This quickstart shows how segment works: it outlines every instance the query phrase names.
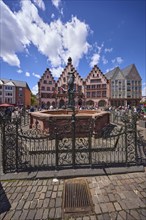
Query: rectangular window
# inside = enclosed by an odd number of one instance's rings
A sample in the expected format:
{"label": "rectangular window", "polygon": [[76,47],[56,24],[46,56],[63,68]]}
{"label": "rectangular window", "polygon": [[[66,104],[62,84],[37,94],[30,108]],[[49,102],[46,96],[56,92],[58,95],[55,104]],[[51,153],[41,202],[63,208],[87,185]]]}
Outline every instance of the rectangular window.
{"label": "rectangular window", "polygon": [[41,98],[47,98],[47,95],[51,95],[46,93],[41,93]]}
{"label": "rectangular window", "polygon": [[90,95],[90,92],[87,92],[87,96],[89,99]]}
{"label": "rectangular window", "polygon": [[10,86],[5,86],[5,90],[12,90],[14,89]]}
{"label": "rectangular window", "polygon": [[13,96],[12,92],[7,92],[6,91],[5,96]]}
{"label": "rectangular window", "polygon": [[52,81],[49,81],[49,84],[52,85]]}
{"label": "rectangular window", "polygon": [[102,84],[102,88],[106,88],[106,84]]}
{"label": "rectangular window", "polygon": [[101,81],[101,79],[92,79],[91,78],[90,83],[100,83]]}
{"label": "rectangular window", "polygon": [[95,97],[95,92],[92,92],[92,97]]}
{"label": "rectangular window", "polygon": [[5,102],[8,103],[12,103],[12,98],[5,98]]}
{"label": "rectangular window", "polygon": [[78,92],[81,92],[82,90],[82,86],[78,86]]}
{"label": "rectangular window", "polygon": [[41,90],[43,90],[44,92],[45,89],[44,85],[43,87],[42,85]]}
{"label": "rectangular window", "polygon": [[127,86],[127,91],[131,91],[131,87],[129,86]]}
{"label": "rectangular window", "polygon": [[101,97],[101,92],[99,91],[97,91],[97,97]]}
{"label": "rectangular window", "polygon": [[51,96],[50,92],[49,94],[46,94],[47,99],[48,98],[52,97]]}
{"label": "rectangular window", "polygon": [[102,93],[102,97],[106,97],[106,91],[103,91]]}

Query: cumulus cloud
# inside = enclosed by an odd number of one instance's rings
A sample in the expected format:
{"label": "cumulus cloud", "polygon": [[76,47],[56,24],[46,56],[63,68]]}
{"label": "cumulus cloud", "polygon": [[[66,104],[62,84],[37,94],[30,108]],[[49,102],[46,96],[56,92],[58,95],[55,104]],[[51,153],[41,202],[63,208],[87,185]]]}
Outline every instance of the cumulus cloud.
{"label": "cumulus cloud", "polygon": [[41,78],[42,77],[38,74],[35,74],[34,72],[31,74],[37,78]]}
{"label": "cumulus cloud", "polygon": [[52,20],[55,16],[54,13],[52,13],[51,16]]}
{"label": "cumulus cloud", "polygon": [[91,68],[95,65],[99,63],[100,57],[101,56],[97,53],[93,54],[93,56],[91,58],[90,66]]}
{"label": "cumulus cloud", "polygon": [[113,51],[113,48],[105,48],[104,51],[105,53],[109,52],[109,53]]}
{"label": "cumulus cloud", "polygon": [[45,5],[43,1],[44,0],[33,0],[34,4],[38,7],[44,11],[45,9]]}
{"label": "cumulus cloud", "polygon": [[124,60],[120,57],[116,57],[116,58],[112,60],[112,63],[117,65],[121,64]]}
{"label": "cumulus cloud", "polygon": [[51,68],[50,70],[53,76],[58,78],[61,74],[63,70],[63,68],[61,67],[57,67],[59,68]]}
{"label": "cumulus cloud", "polygon": [[17,73],[22,73],[23,72],[20,68],[19,70],[18,68]]}
{"label": "cumulus cloud", "polygon": [[61,0],[52,0],[52,4],[58,9],[61,2]]}
{"label": "cumulus cloud", "polygon": [[26,71],[25,76],[30,77],[30,73],[28,71],[27,73]]}
{"label": "cumulus cloud", "polygon": [[[23,30],[20,25],[15,15],[8,7],[3,1],[0,1],[1,13],[1,19],[2,17],[1,24],[1,32],[0,36],[1,48],[1,53],[0,55],[3,61],[8,63],[9,65],[14,66],[20,67],[20,61],[17,55],[16,56],[16,52],[22,52],[27,44],[28,44],[27,38],[25,36]],[[11,28],[14,27],[16,28]]]}
{"label": "cumulus cloud", "polygon": [[61,0],[51,0],[54,7],[58,10],[61,15],[63,15],[63,8],[61,6]]}
{"label": "cumulus cloud", "polygon": [[8,63],[12,66],[15,66],[20,67],[20,61],[15,53],[11,52],[9,53],[5,51],[2,50],[1,56],[3,60],[3,61]]}
{"label": "cumulus cloud", "polygon": [[36,95],[38,92],[38,85],[36,85],[31,89],[32,93]]}
{"label": "cumulus cloud", "polygon": [[104,46],[104,44],[103,42],[100,46],[98,45],[97,44],[98,53],[100,54],[101,53]]}
{"label": "cumulus cloud", "polygon": [[108,61],[103,55],[102,60],[103,64],[107,64],[108,62]]}
{"label": "cumulus cloud", "polygon": [[17,55],[18,52],[26,52],[28,47],[29,46],[34,45],[38,50],[42,54],[46,56],[52,68],[57,68],[60,66],[65,64],[69,56],[71,56],[73,61],[73,65],[78,66],[80,60],[88,51],[90,45],[87,41],[87,39],[90,29],[88,25],[84,22],[79,20],[76,16],[72,16],[71,20],[64,23],[59,19],[51,22],[49,24],[44,22],[38,14],[38,10],[34,4],[29,0],[21,2],[21,9],[17,12],[13,13],[3,2],[0,2],[2,9],[3,16],[2,25],[2,35],[1,33],[2,50],[1,55],[3,60],[11,65],[15,65],[20,67],[20,61]]}
{"label": "cumulus cloud", "polygon": [[92,55],[91,60],[89,65],[91,66],[89,67],[92,67],[97,64],[99,63],[101,55],[102,49],[103,51],[104,43],[103,43],[100,45],[96,44],[98,43],[96,42],[95,41],[94,46],[92,46],[91,50],[94,50],[94,54]]}
{"label": "cumulus cloud", "polygon": [[80,60],[85,53],[86,55],[90,46],[86,39],[87,39],[89,29],[88,25],[83,22],[82,22],[76,17],[72,17],[71,21],[67,22],[62,28],[62,38],[64,49],[64,61],[66,61],[68,57],[72,57],[75,67],[77,67]]}

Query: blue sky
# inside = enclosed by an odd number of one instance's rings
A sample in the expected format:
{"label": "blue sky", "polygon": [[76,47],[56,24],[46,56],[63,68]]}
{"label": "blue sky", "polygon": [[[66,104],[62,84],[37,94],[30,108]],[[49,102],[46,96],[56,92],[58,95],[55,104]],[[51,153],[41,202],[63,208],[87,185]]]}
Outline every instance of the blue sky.
{"label": "blue sky", "polygon": [[117,66],[124,68],[133,63],[136,65],[137,69],[141,76],[143,88],[143,95],[146,95],[146,45],[145,41],[146,37],[146,0],[22,0],[0,0],[0,18],[1,22],[0,43],[0,78],[19,80],[26,81],[33,93],[37,93],[37,84],[39,79],[43,74],[47,67],[50,69],[56,80],[66,65],[68,57],[72,57],[73,63],[80,75],[85,78],[95,64],[105,73]]}

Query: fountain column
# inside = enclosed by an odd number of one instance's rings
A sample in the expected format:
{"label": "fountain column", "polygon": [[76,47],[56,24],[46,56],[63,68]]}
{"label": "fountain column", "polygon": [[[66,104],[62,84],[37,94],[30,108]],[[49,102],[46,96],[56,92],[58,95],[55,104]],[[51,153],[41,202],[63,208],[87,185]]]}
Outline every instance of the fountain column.
{"label": "fountain column", "polygon": [[71,72],[68,73],[69,77],[68,82],[68,106],[66,106],[70,109],[74,110],[75,108],[74,92],[74,81],[75,77],[74,74],[74,70],[72,67]]}
{"label": "fountain column", "polygon": [[75,138],[76,140],[75,131],[75,107],[74,92],[74,78],[75,80],[74,70],[72,67],[71,70],[68,74],[69,75],[68,84],[68,109],[71,109],[72,111],[72,117],[71,121],[72,127],[72,156],[73,170],[75,167]]}

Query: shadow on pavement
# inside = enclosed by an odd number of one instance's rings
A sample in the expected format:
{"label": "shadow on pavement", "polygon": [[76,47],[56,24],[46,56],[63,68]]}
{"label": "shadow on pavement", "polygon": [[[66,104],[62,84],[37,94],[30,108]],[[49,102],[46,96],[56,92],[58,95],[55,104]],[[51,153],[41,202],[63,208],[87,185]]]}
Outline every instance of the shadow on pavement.
{"label": "shadow on pavement", "polygon": [[0,214],[1,214],[10,210],[11,206],[9,201],[6,195],[1,183],[0,184]]}

